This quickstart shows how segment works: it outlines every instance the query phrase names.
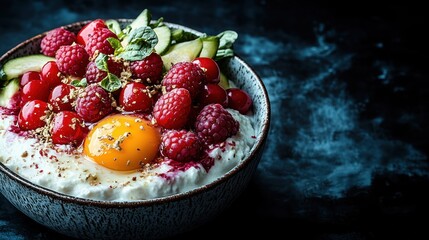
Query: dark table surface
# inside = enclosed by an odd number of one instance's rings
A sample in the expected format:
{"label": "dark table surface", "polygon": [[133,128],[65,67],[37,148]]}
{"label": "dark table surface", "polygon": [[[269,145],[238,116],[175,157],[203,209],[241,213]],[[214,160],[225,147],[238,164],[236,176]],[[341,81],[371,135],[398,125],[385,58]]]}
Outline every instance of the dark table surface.
{"label": "dark table surface", "polygon": [[[30,1],[12,1],[3,5],[0,15],[0,50],[1,54],[25,39],[58,26],[78,21],[99,18],[134,18],[145,8],[151,10],[154,18],[164,17],[165,21],[181,24],[209,34],[215,34],[228,29],[235,30],[239,35],[234,51],[251,65],[266,84],[272,105],[272,124],[266,148],[256,173],[247,190],[231,207],[217,218],[192,232],[178,236],[184,239],[196,239],[202,236],[223,237],[229,232],[246,238],[260,234],[267,237],[276,235],[290,238],[327,239],[376,239],[402,236],[409,240],[427,234],[427,226],[421,223],[420,217],[427,218],[429,212],[427,192],[429,186],[428,137],[428,106],[423,101],[429,97],[428,39],[423,35],[427,28],[428,16],[423,6],[386,4],[378,6],[350,1],[344,6],[333,8],[326,5],[307,2],[255,1],[151,1],[57,1],[47,2],[34,0]],[[18,211],[0,195],[0,239],[57,239],[61,236],[34,222]]]}

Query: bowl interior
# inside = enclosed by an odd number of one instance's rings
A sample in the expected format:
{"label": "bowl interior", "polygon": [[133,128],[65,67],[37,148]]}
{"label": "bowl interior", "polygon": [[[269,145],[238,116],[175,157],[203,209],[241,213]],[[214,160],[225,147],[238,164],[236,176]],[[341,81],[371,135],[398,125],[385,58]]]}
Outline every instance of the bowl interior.
{"label": "bowl interior", "polygon": [[[165,200],[175,200],[188,197],[192,195],[213,187],[221,183],[240,170],[250,162],[254,160],[259,161],[260,155],[266,140],[268,134],[270,123],[270,105],[266,89],[261,79],[253,69],[239,57],[237,56],[231,58],[220,60],[220,66],[226,76],[231,80],[239,87],[247,91],[253,100],[253,109],[254,113],[252,117],[254,125],[256,142],[249,153],[249,156],[237,166],[220,178],[209,184],[193,190],[192,191],[156,199],[134,201],[132,202],[116,202],[93,200],[84,199],[68,196],[34,184],[16,174],[1,163],[0,164],[0,170],[12,179],[21,183],[41,193],[50,195],[55,198],[81,203],[88,203],[106,206],[113,206],[117,207],[134,205],[137,206],[144,204],[152,204],[160,199]],[[47,32],[45,32],[23,42],[3,55],[0,59],[0,66],[2,66],[7,60],[22,56],[40,53],[40,42]],[[202,33],[186,27],[172,23],[165,22],[169,27],[181,29],[194,34],[199,37]],[[67,29],[76,32],[89,21],[83,21],[64,26]],[[123,27],[133,20],[127,19],[117,19]]]}

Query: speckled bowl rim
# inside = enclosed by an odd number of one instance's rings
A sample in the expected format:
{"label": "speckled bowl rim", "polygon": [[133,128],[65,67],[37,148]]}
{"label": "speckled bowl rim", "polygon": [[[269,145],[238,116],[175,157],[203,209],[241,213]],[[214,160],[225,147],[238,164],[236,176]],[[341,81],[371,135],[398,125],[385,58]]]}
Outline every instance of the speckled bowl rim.
{"label": "speckled bowl rim", "polygon": [[[252,149],[250,154],[236,166],[222,176],[210,183],[189,191],[168,196],[151,199],[128,201],[97,200],[77,197],[72,196],[57,192],[53,190],[35,184],[15,173],[3,164],[0,162],[0,171],[4,172],[9,178],[37,192],[62,201],[78,204],[109,208],[123,208],[125,207],[132,208],[144,206],[150,206],[183,200],[210,190],[226,181],[245,168],[253,159],[258,157],[257,154],[260,154],[268,136],[271,118],[271,108],[268,93],[264,84],[259,75],[245,62],[236,54],[233,58],[234,58],[252,74],[255,76],[262,90],[262,96],[267,105],[266,113],[261,123],[261,134]],[[47,31],[22,42],[4,54],[0,58],[0,62],[5,61],[16,51],[26,46],[24,45],[43,37],[49,31]],[[167,22],[163,22],[173,28],[179,28],[196,35],[201,36],[203,33],[187,27],[178,24]],[[85,20],[66,25],[63,26],[68,29],[72,29],[85,24],[93,20]],[[131,22],[131,19],[120,18],[116,20],[121,23]]]}

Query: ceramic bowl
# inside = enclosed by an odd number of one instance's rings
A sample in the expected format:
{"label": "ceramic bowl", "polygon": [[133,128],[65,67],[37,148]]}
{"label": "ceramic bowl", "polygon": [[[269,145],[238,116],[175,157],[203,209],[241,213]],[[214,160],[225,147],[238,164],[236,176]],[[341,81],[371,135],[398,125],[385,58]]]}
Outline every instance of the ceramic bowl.
{"label": "ceramic bowl", "polygon": [[[255,144],[244,161],[223,176],[211,183],[188,192],[156,199],[130,202],[117,202],[90,200],[68,196],[34,184],[16,174],[0,163],[0,192],[18,209],[37,222],[53,230],[65,235],[82,239],[149,239],[169,237],[192,230],[218,215],[233,203],[247,186],[258,165],[268,134],[270,122],[270,105],[268,95],[263,83],[258,75],[240,57],[236,56],[220,62],[221,67],[226,75],[235,82],[237,86],[246,90],[254,101],[254,123],[257,138]],[[0,59],[0,66],[10,59],[39,52],[39,45],[46,32],[21,43],[3,55]],[[82,21],[65,26],[65,28],[76,32],[89,21]],[[173,28],[180,28],[200,36],[201,33],[192,29],[171,23],[165,23]],[[130,23],[130,19],[117,19],[123,25]]]}

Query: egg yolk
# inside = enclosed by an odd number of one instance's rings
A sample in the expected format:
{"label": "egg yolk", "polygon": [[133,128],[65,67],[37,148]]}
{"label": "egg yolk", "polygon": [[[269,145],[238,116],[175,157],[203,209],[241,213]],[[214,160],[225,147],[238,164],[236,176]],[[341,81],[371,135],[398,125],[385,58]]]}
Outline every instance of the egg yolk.
{"label": "egg yolk", "polygon": [[160,134],[159,130],[155,127],[147,120],[133,116],[127,115],[118,115],[120,114],[107,117],[102,120],[95,125],[88,134],[85,140],[83,148],[84,155],[99,164],[110,169],[122,171],[133,170],[140,168],[145,164],[151,162],[156,158],[161,140]]}

